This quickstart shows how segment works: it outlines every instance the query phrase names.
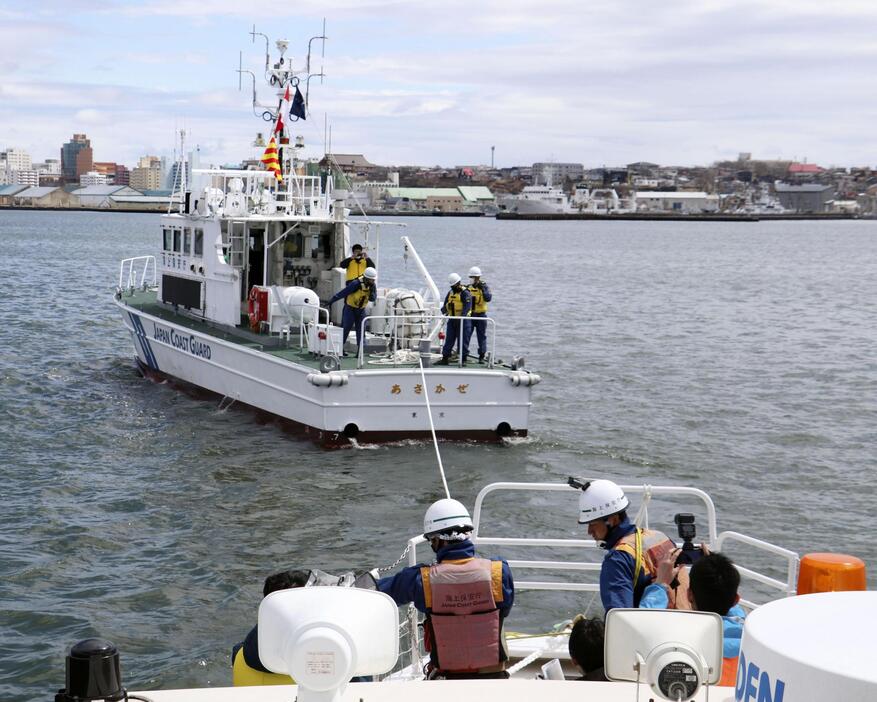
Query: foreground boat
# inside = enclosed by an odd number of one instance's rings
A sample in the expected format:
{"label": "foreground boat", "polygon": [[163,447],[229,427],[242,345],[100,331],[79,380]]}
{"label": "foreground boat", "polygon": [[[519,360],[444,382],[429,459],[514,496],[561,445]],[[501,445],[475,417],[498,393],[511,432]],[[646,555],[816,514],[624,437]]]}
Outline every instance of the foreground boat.
{"label": "foreground boat", "polygon": [[[196,169],[189,184],[183,162],[178,211],[162,216],[160,224],[162,250],[158,256],[139,256],[122,261],[115,302],[133,342],[138,366],[145,375],[207,391],[221,398],[221,406],[246,405],[283,420],[285,424],[320,443],[329,445],[437,436],[450,439],[493,440],[527,435],[532,386],[541,380],[516,356],[506,364],[496,357],[497,327],[491,318],[486,319],[491,348],[478,365],[460,357],[443,367],[435,367],[447,324],[463,330],[468,318],[441,315],[442,294],[409,240],[403,236],[399,253],[416,265],[424,280],[422,291],[388,287],[380,276],[380,222],[353,222],[344,204],[347,192],[335,189],[333,176],[299,157],[305,141],[291,135],[293,120],[304,116],[305,102],[299,91],[315,73],[293,70],[291,60],[283,56],[287,42],[277,42],[282,55],[265,76],[278,95],[279,107],[265,111],[275,121],[276,147],[265,150],[269,170]],[[329,307],[329,301],[351,278],[341,266],[356,241],[367,244],[378,262],[377,300],[367,309],[365,343],[342,348],[341,303]],[[361,226],[355,242],[351,242],[351,228]]]}
{"label": "foreground boat", "polygon": [[[606,672],[615,682],[581,682],[567,654],[567,629],[509,635],[510,680],[440,680],[421,685],[424,656],[417,611],[410,607],[399,610],[384,593],[341,587],[308,587],[271,593],[261,604],[259,618],[259,654],[264,664],[279,673],[293,672],[300,685],[138,692],[139,698],[163,702],[290,700],[363,700],[458,699],[462,700],[587,699],[599,702],[645,699],[781,702],[877,698],[877,676],[871,662],[876,651],[871,628],[877,621],[877,593],[870,591],[824,592],[820,590],[864,589],[864,566],[854,558],[815,553],[802,559],[793,551],[732,531],[717,532],[715,505],[707,494],[694,488],[624,485],[625,494],[641,497],[637,523],[648,525],[651,503],[662,502],[654,511],[660,515],[681,504],[706,515],[706,542],[711,549],[734,552],[743,546],[749,557],[735,557],[741,576],[741,603],[748,611],[734,688],[713,686],[721,672],[721,623],[718,615],[663,610],[612,610],[606,622]],[[588,539],[495,536],[485,517],[485,503],[510,499],[521,508],[567,511],[576,490],[565,484],[495,483],[484,488],[478,496],[473,514],[473,540],[481,550],[512,550],[520,556],[510,559],[517,591],[561,591],[597,594],[599,586],[592,580],[601,563],[557,554],[596,551],[597,543]],[[117,659],[114,671],[104,655],[102,669],[110,687],[119,685]],[[408,563],[415,564],[422,535],[408,540]],[[347,684],[353,675],[375,675],[377,682]],[[554,669],[557,679],[536,679]],[[785,573],[784,580],[768,575],[764,571]],[[545,579],[527,573],[552,573]],[[514,609],[526,606],[520,597]]]}

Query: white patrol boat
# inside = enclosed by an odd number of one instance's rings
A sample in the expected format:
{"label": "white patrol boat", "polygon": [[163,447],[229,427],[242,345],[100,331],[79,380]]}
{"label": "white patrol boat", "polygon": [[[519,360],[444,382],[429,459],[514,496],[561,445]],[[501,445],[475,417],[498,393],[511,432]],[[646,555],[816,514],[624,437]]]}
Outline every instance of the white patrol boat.
{"label": "white patrol boat", "polygon": [[[716,614],[686,611],[615,609],[607,616],[604,665],[609,682],[582,681],[568,654],[569,621],[551,631],[508,635],[510,679],[436,680],[423,683],[424,650],[420,628],[422,617],[411,605],[400,610],[385,593],[350,587],[352,573],[337,579],[341,587],[307,587],[270,593],[259,606],[259,658],[275,673],[294,676],[297,686],[274,680],[269,685],[124,693],[117,650],[109,643],[92,640],[74,646],[67,661],[66,687],[55,700],[62,702],[86,699],[137,699],[158,702],[292,702],[448,700],[592,700],[596,702],[633,702],[637,700],[715,700],[719,702],[821,702],[834,699],[877,700],[873,628],[877,621],[877,592],[865,591],[865,565],[855,557],[826,554],[799,555],[786,549],[733,531],[717,531],[715,506],[707,494],[696,488],[622,485],[625,494],[639,500],[635,523],[647,528],[652,503],[662,515],[684,506],[706,516],[706,545],[732,556],[741,575],[741,603],[748,612],[733,686],[717,686],[722,676],[722,619]],[[565,484],[495,483],[479,492],[473,513],[473,540],[482,555],[506,555],[515,575],[516,600],[511,617],[517,619],[523,607],[548,612],[544,598],[527,597],[526,591],[580,594],[577,608],[587,610],[600,590],[596,580],[602,554],[594,541],[555,534],[538,537],[497,536],[485,517],[498,505],[513,503],[519,512],[529,509],[574,515],[578,490]],[[401,560],[417,564],[417,547],[425,541],[420,534],[410,540]],[[354,676],[373,676],[374,682],[349,682]],[[524,620],[540,619],[539,613],[524,612]]]}
{"label": "white patrol boat", "polygon": [[[278,41],[279,59],[271,65],[266,47],[265,77],[278,99],[269,106],[258,103],[253,75],[253,109],[276,128],[263,160],[271,170],[194,169],[190,182],[183,162],[178,211],[160,217],[160,254],[122,260],[115,302],[132,339],[138,366],[147,376],[190,384],[221,397],[221,407],[243,404],[279,418],[323,445],[437,436],[450,439],[491,440],[527,435],[532,386],[541,380],[516,356],[505,364],[495,357],[497,329],[493,319],[487,318],[490,351],[482,363],[457,361],[435,368],[446,324],[464,325],[464,318],[441,315],[442,295],[408,238],[402,237],[401,254],[416,265],[424,281],[422,291],[388,287],[380,277],[380,222],[355,223],[344,205],[346,191],[335,189],[333,176],[300,157],[304,138],[291,136],[293,121],[305,114],[307,99],[300,94],[319,73],[310,71],[310,45],[324,36],[312,38],[303,69],[298,70],[284,54],[288,42]],[[363,226],[361,241],[374,247],[378,270],[376,301],[367,308],[365,343],[357,345],[355,329],[347,349],[342,348],[342,300],[328,308],[331,297],[345,287],[349,276],[339,265],[349,255],[352,225]]]}

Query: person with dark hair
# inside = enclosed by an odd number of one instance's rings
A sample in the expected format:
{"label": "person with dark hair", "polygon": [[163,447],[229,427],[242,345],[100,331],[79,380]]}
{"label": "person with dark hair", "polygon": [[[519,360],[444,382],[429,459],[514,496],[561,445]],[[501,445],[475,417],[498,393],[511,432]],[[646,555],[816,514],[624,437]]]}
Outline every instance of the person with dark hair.
{"label": "person with dark hair", "polygon": [[[235,645],[232,652],[233,682],[234,686],[285,684],[292,684],[290,676],[274,674],[262,664],[258,652],[258,624],[252,628],[243,641]],[[307,586],[310,576],[310,570],[289,570],[270,575],[265,580],[263,587],[264,598],[276,591]]]}
{"label": "person with dark hair", "polygon": [[[722,676],[719,684],[723,686],[734,686],[736,681],[737,661],[740,649],[745,613],[739,603],[740,574],[730,559],[720,553],[711,553],[703,546],[704,555],[691,566],[689,576],[689,587],[687,595],[692,610],[717,613],[723,618],[723,657]],[[673,585],[685,566],[676,565],[676,559],[680,551],[674,549],[659,565],[655,582],[647,587],[639,604],[640,608],[666,608]]]}
{"label": "person with dark hair", "polygon": [[582,671],[583,677],[579,680],[590,681],[607,681],[604,670],[604,621],[598,617],[588,619],[579,615],[574,621],[569,637],[568,648],[570,657],[573,662]]}
{"label": "person with dark hair", "polygon": [[[587,524],[588,533],[606,552],[600,572],[600,594],[604,609],[608,611],[614,607],[629,608],[638,606],[644,590],[654,579],[658,565],[667,553],[675,549],[675,544],[661,531],[639,528],[629,520],[626,511],[630,503],[623,491],[615,482],[603,479],[586,481],[570,478],[570,484],[582,490],[579,500],[579,524]],[[671,594],[670,608],[688,609],[687,599],[684,595],[688,581],[683,574],[679,588]]]}
{"label": "person with dark hair", "polygon": [[376,268],[375,263],[368,257],[364,253],[362,245],[357,243],[353,245],[351,249],[352,255],[344,259],[340,262],[339,267],[345,269],[345,279],[348,284],[363,275],[367,267]]}
{"label": "person with dark hair", "polygon": [[479,558],[469,537],[473,524],[467,509],[457,500],[443,498],[429,507],[424,518],[424,534],[436,556],[436,564],[409,566],[396,574],[377,580],[377,589],[391,596],[398,605],[413,603],[417,610],[426,614],[424,625],[424,643],[430,655],[427,679],[446,679],[507,678],[506,663],[508,659],[502,625],[514,603],[514,585],[511,571],[507,561]]}

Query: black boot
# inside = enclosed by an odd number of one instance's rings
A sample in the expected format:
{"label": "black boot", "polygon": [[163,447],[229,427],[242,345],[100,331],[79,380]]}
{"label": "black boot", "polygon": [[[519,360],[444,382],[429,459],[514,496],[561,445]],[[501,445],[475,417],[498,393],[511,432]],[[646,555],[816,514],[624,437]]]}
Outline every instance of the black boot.
{"label": "black boot", "polygon": [[443,356],[441,360],[436,362],[435,365],[442,365],[446,366],[449,365],[449,357],[445,356]]}

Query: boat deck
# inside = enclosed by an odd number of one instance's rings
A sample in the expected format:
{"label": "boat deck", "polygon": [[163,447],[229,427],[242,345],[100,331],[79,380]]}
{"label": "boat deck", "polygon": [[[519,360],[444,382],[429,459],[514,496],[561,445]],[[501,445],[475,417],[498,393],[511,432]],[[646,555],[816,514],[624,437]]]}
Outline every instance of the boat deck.
{"label": "boat deck", "polygon": [[[244,326],[231,327],[197,319],[185,314],[176,313],[166,305],[158,301],[155,290],[136,290],[123,292],[121,302],[136,310],[174,324],[226,341],[318,370],[321,358],[300,347],[300,341],[296,332],[288,341],[281,337],[254,333]],[[364,367],[360,370],[380,370],[398,368],[419,368],[416,362],[400,362],[395,364],[388,362],[386,354],[371,354],[367,352]],[[457,371],[483,371],[489,369],[488,365],[476,363],[471,360],[465,365],[459,367],[453,358],[449,369]],[[357,370],[357,357],[351,349],[350,355],[339,358],[341,370],[350,371]],[[497,362],[494,367],[508,368]]]}

